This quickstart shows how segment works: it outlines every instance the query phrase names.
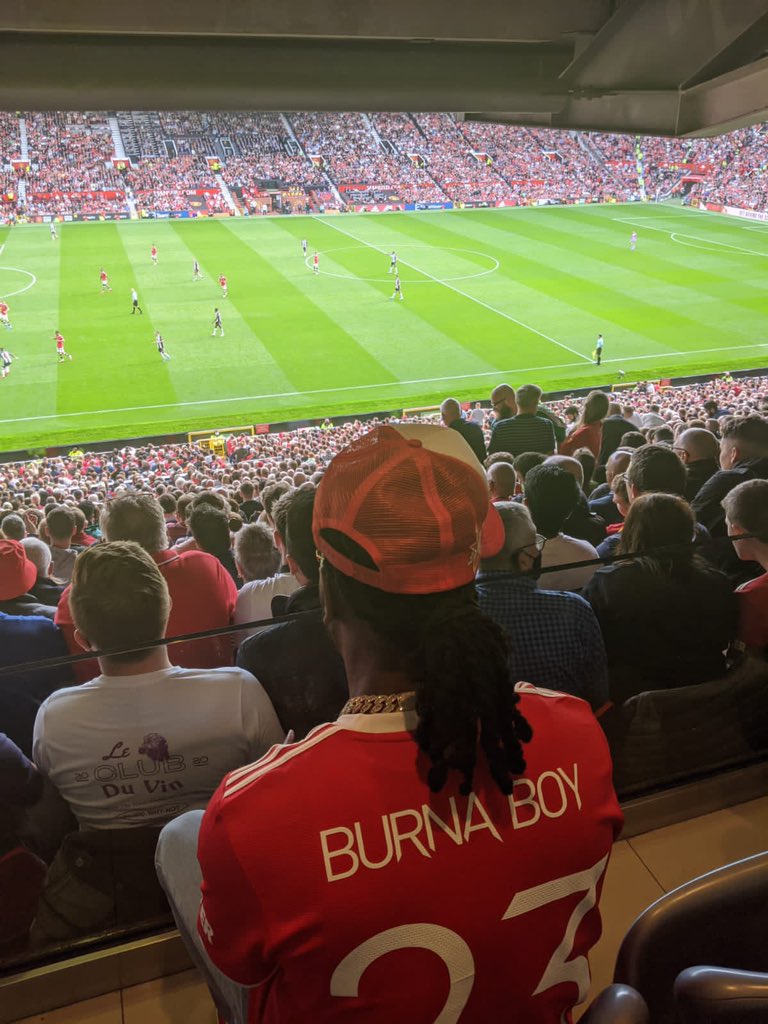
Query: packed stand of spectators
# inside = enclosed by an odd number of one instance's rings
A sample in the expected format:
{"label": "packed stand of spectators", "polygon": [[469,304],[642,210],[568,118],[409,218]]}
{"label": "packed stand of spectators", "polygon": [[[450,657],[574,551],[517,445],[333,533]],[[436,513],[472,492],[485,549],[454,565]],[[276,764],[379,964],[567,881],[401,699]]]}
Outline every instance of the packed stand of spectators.
{"label": "packed stand of spectators", "polygon": [[322,156],[330,176],[343,192],[355,186],[352,202],[365,200],[366,193],[375,192],[394,195],[407,202],[427,201],[438,192],[433,179],[424,169],[417,166],[404,154],[389,154],[382,149],[363,114],[318,113],[300,112],[290,114],[290,120],[297,137],[308,156]]}
{"label": "packed stand of spectators", "polygon": [[252,153],[246,156],[228,158],[221,171],[223,179],[230,188],[249,190],[261,180],[277,181],[290,186],[297,185],[306,190],[327,187],[327,179],[321,170],[301,154],[291,155],[285,152],[269,151],[263,154]]}
{"label": "packed stand of spectators", "polygon": [[28,194],[55,192],[109,191],[122,189],[122,179],[111,163],[115,150],[110,130],[104,113],[42,112],[29,112],[24,114],[27,130],[30,166],[26,178]]}
{"label": "packed stand of spectators", "polygon": [[[15,205],[15,199],[17,191],[17,172],[12,168],[11,161],[20,159],[21,150],[20,145],[19,115],[7,112],[0,112],[0,205],[7,206]],[[5,198],[12,195],[12,199]]]}
{"label": "packed stand of spectators", "polygon": [[753,210],[768,211],[768,182],[766,175],[768,168],[768,132],[765,123],[741,129],[728,137],[730,144],[726,153],[710,179],[705,182],[702,189],[702,198],[706,201]]}
{"label": "packed stand of spectators", "polygon": [[118,192],[114,198],[107,198],[107,193],[77,194],[44,197],[27,194],[27,198],[22,211],[27,217],[51,215],[59,216],[98,215],[113,216],[129,212],[125,192]]}
{"label": "packed stand of spectators", "polygon": [[[282,116],[275,113],[122,111],[117,116],[132,168],[123,175],[113,167],[114,145],[105,113],[26,113],[31,167],[27,177],[30,214],[53,212],[55,201],[36,198],[35,193],[133,189],[138,204],[148,210],[183,210],[193,190],[210,184],[212,176],[206,157],[219,159],[225,183],[249,196],[258,180],[278,181],[307,193],[327,185],[326,172],[349,206],[367,202],[385,202],[394,196],[408,202],[538,203],[641,198],[643,188],[650,199],[679,193],[687,179],[694,198],[759,210],[768,208],[765,170],[768,165],[768,136],[765,125],[755,125],[718,138],[687,140],[591,133],[581,139],[572,132],[457,121],[453,115],[441,113],[293,113],[287,116],[305,153],[301,152]],[[0,154],[2,188],[13,191],[14,178],[9,161],[19,153],[18,119],[5,114],[9,152]],[[120,201],[103,201],[102,212],[109,213],[121,208]],[[61,213],[74,213],[79,203],[63,199]],[[323,158],[322,169],[311,163],[312,156]]]}
{"label": "packed stand of spectators", "polygon": [[150,211],[161,210],[181,211],[190,207],[190,200],[196,197],[197,190],[208,189],[219,192],[214,175],[206,160],[193,156],[184,156],[171,159],[158,158],[142,160],[138,166],[133,166],[125,173],[124,181],[135,200],[138,209]]}
{"label": "packed stand of spectators", "polygon": [[606,196],[623,199],[631,197],[625,191],[617,192],[613,178],[607,174],[604,166],[596,162],[577,140],[576,133],[554,130],[529,129],[488,123],[459,122],[457,126],[475,151],[485,153],[493,160],[493,168],[510,184],[510,195],[520,202],[565,201],[602,198]]}
{"label": "packed stand of spectators", "polygon": [[458,202],[486,201],[494,202],[512,198],[510,187],[493,168],[474,156],[466,139],[458,129],[452,115],[440,113],[419,113],[412,116],[425,138],[428,167],[429,172],[451,199]]}
{"label": "packed stand of spectators", "polygon": [[[317,551],[343,571],[359,562],[364,585],[400,587],[418,562],[411,549],[427,505],[409,506],[414,486],[394,483],[374,551],[390,551],[402,523],[409,523],[405,560],[379,580],[359,540],[379,519],[361,518],[353,540],[339,533],[353,505],[343,497],[318,534],[316,503],[335,499],[339,471],[360,474],[357,486],[373,484],[380,472],[343,467],[350,447],[364,460],[370,444],[395,445],[399,430],[419,440],[402,449],[408,459],[429,458],[431,430],[444,437],[434,450],[457,452],[471,470],[455,482],[464,501],[479,487],[496,509],[488,530],[468,533],[473,553],[452,553],[442,575],[428,574],[429,585],[462,572],[462,585],[452,599],[428,612],[428,635],[450,625],[451,643],[471,634],[506,663],[507,681],[568,695],[556,716],[572,707],[611,737],[621,777],[622,749],[611,729],[642,701],[675,697],[698,707],[697,690],[736,702],[746,686],[743,664],[768,666],[768,380],[726,377],[676,389],[647,384],[612,395],[602,392],[547,403],[536,385],[494,387],[489,408],[443,401],[437,426],[415,421],[324,424],[281,434],[227,436],[222,455],[198,444],[128,447],[110,453],[82,453],[0,466],[0,742],[0,792],[12,791],[0,852],[30,857],[32,908],[20,941],[57,942],[167,909],[153,866],[158,829],[190,810],[199,819],[223,778],[250,780],[248,765],[288,735],[288,748],[339,715],[377,650],[388,673],[396,662],[366,630],[382,628],[399,650],[408,640],[418,605],[411,592],[390,635],[384,625],[396,604],[367,606],[367,592],[330,580]],[[443,639],[429,647],[440,694],[451,670],[465,685],[477,666],[442,651]],[[118,850],[131,867],[118,892],[104,863]],[[356,637],[340,607],[349,599],[361,634]],[[180,897],[167,862],[163,882],[173,901]],[[57,657],[62,662],[36,670],[25,663]],[[157,647],[159,639],[209,634]],[[425,669],[418,659],[407,664],[420,680]],[[72,664],[61,659],[65,653],[85,655]]]}

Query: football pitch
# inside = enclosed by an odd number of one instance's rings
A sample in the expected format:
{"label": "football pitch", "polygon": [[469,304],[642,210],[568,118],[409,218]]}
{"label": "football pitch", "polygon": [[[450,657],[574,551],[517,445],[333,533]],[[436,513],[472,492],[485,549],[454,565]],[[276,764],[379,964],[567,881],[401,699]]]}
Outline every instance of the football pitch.
{"label": "football pitch", "polygon": [[[56,242],[45,224],[0,230],[0,293],[9,304],[12,330],[0,332],[0,340],[17,358],[0,387],[0,451],[429,405],[451,395],[460,399],[485,398],[494,384],[536,382],[549,391],[600,385],[628,381],[710,371],[766,366],[768,357],[768,226],[662,205],[618,205],[367,215],[59,224]],[[390,250],[397,251],[404,300],[392,300],[393,276],[388,273]],[[58,364],[53,334],[59,329],[73,360]],[[603,365],[596,367],[591,357],[598,331],[605,336]],[[215,305],[221,309],[225,337],[211,337]],[[163,362],[153,342],[160,330],[171,359]],[[131,288],[136,287],[144,315],[131,314]],[[100,293],[99,268],[109,274],[112,292]],[[216,279],[228,277],[229,295],[223,299]],[[312,252],[318,251],[320,274],[311,273]],[[193,260],[200,262],[202,280],[193,281]],[[629,236],[638,231],[637,251],[630,251]],[[152,244],[159,248],[157,266],[149,259]],[[300,242],[305,237],[310,247],[305,261]]]}

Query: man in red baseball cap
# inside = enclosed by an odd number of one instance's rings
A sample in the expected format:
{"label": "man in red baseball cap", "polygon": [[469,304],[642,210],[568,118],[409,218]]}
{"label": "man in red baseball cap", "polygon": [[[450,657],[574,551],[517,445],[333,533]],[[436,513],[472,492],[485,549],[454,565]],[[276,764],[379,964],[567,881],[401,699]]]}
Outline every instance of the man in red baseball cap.
{"label": "man in red baseball cap", "polygon": [[37,579],[37,569],[34,563],[28,558],[24,547],[18,540],[0,539],[0,610],[8,615],[28,615],[42,616],[53,620],[55,613],[55,606],[44,605],[30,592]]}
{"label": "man in red baseball cap", "polygon": [[183,932],[190,938],[197,902],[192,853],[198,829],[202,895],[193,952],[206,977],[223,1018],[231,1022],[324,1021],[409,1022],[518,1020],[536,1024],[570,1021],[572,1008],[590,988],[586,954],[601,932],[597,901],[613,840],[621,825],[606,741],[586,702],[509,680],[505,635],[475,604],[474,579],[481,554],[500,548],[504,532],[491,509],[484,471],[458,433],[420,424],[378,427],[337,454],[317,488],[313,523],[326,625],[344,661],[351,694],[337,721],[315,728],[303,741],[274,748],[260,761],[229,774],[201,817],[184,816],[165,828],[158,847],[158,868]]}

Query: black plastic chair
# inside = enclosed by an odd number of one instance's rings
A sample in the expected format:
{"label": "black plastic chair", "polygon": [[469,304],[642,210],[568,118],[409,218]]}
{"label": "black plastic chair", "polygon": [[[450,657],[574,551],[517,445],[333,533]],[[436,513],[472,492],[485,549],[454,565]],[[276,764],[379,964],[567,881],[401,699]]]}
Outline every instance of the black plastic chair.
{"label": "black plastic chair", "polygon": [[647,1006],[640,994],[629,986],[618,984],[613,984],[600,993],[580,1020],[580,1024],[649,1024],[650,1019]]}
{"label": "black plastic chair", "polygon": [[625,936],[618,954],[614,982],[630,985],[642,995],[648,1006],[653,1024],[672,1024],[676,1019],[673,990],[677,976],[687,968],[705,964],[742,971],[768,972],[768,856],[767,852],[731,864],[702,876],[665,895],[640,915]]}
{"label": "black plastic chair", "polygon": [[768,973],[741,971],[705,966],[690,967],[681,973],[675,981],[674,990],[675,1005],[680,1024],[764,1024],[768,1019]]}

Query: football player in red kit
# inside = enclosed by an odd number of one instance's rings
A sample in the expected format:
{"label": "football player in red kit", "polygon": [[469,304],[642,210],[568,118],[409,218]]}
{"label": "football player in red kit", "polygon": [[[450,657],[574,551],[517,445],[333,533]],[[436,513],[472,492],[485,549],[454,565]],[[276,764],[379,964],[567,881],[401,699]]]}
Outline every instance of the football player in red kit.
{"label": "football player in red kit", "polygon": [[313,261],[312,259],[313,267],[313,274],[319,274],[319,255],[316,251],[313,256]]}
{"label": "football player in red kit", "polygon": [[66,352],[65,345],[65,339],[58,329],[54,334],[54,339],[56,343],[58,362],[63,362],[66,360],[72,360],[72,356]]}
{"label": "football player in red kit", "polygon": [[101,268],[100,273],[100,279],[101,289],[102,293],[112,290],[110,285],[108,276],[104,268]]}
{"label": "football player in red kit", "polygon": [[12,329],[12,325],[9,318],[9,306],[4,300],[0,300],[0,322],[8,330]]}
{"label": "football player in red kit", "polygon": [[228,285],[227,278],[224,274],[220,275],[218,280],[220,286],[222,290],[222,297],[227,297],[228,293]]}
{"label": "football player in red kit", "polygon": [[320,559],[320,590],[326,627],[345,664],[350,698],[335,722],[319,726],[298,742],[275,747],[259,761],[228,774],[204,811],[179,817],[162,832],[157,856],[159,872],[189,943],[197,910],[196,961],[203,967],[223,1019],[274,1024],[279,1021],[342,1021],[487,1024],[499,1020],[541,1024],[571,1023],[573,1006],[586,998],[590,982],[587,954],[601,933],[598,903],[613,840],[622,825],[606,738],[586,701],[509,680],[506,634],[475,604],[474,579],[481,555],[496,553],[504,543],[503,523],[491,503],[483,470],[459,435],[432,425],[379,426],[335,456],[318,487],[314,501],[313,532],[300,552]]}
{"label": "football player in red kit", "polygon": [[158,251],[156,245],[153,244],[151,248],[151,259],[152,263],[156,265],[158,261]]}

